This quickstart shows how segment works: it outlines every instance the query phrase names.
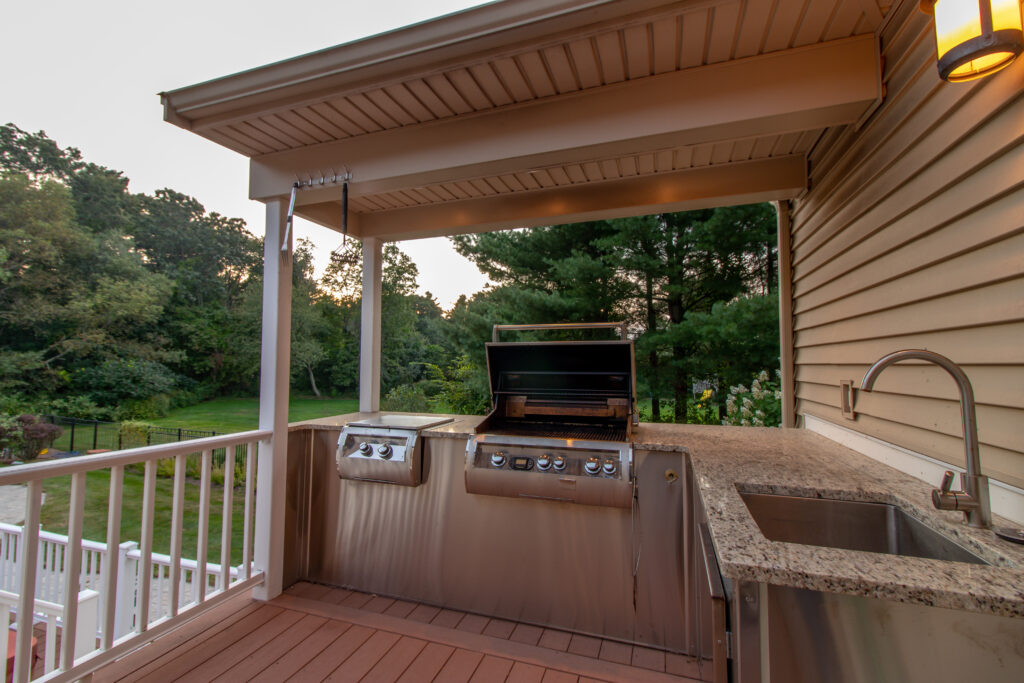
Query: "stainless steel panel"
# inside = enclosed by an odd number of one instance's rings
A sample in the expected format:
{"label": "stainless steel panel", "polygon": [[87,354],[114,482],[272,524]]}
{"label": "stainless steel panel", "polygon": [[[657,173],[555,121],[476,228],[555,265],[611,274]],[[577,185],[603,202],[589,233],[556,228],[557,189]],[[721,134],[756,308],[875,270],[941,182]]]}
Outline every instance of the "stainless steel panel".
{"label": "stainless steel panel", "polygon": [[299,580],[305,573],[304,561],[306,556],[305,550],[308,546],[310,516],[308,507],[311,471],[313,432],[306,430],[299,430],[288,433],[288,458],[286,466],[288,486],[286,487],[285,526],[288,532],[285,537],[285,549],[283,565],[283,582],[286,587]]}
{"label": "stainless steel panel", "polygon": [[[402,487],[339,479],[332,459],[338,431],[316,431],[310,459],[309,538],[301,565],[306,568],[301,578],[478,613],[687,652],[683,623],[682,566],[683,493],[679,477],[666,477],[666,471],[681,472],[682,455],[669,453],[637,453],[635,462],[639,500],[637,510],[468,494],[464,482],[466,440],[423,436],[424,464],[430,471],[421,487]],[[633,566],[638,567],[634,607]]]}
{"label": "stainless steel panel", "polygon": [[702,665],[702,678],[717,683],[728,683],[728,661],[727,644],[729,636],[728,629],[728,603],[710,533],[706,523],[701,522],[698,527],[704,580],[701,584],[700,589],[702,604],[707,610],[706,621],[702,619],[702,659],[711,661],[706,673]]}
{"label": "stainless steel panel", "polygon": [[1024,669],[1024,620],[970,612],[768,585],[767,590],[771,680],[795,683],[829,681],[833,683],[934,683],[943,681],[1000,683],[1021,680]]}
{"label": "stainless steel panel", "polygon": [[[465,481],[467,493],[552,500],[581,504],[630,508],[633,500],[633,486],[631,474],[632,452],[627,443],[571,441],[571,448],[562,440],[518,437],[510,439],[488,434],[470,439],[466,454]],[[593,474],[586,473],[585,466],[589,459],[599,469]],[[551,463],[560,458],[564,464],[560,472]],[[548,458],[547,470],[541,470],[540,458]],[[606,473],[602,468],[607,465],[615,469]],[[500,457],[500,464],[493,460]]]}
{"label": "stainless steel panel", "polygon": [[338,442],[336,460],[338,475],[343,478],[418,487],[422,479],[422,447],[416,430],[348,425],[342,432]]}
{"label": "stainless steel panel", "polygon": [[769,540],[926,558],[982,564],[988,563],[940,533],[930,528],[893,505],[887,504],[740,492],[742,498],[762,532]]}

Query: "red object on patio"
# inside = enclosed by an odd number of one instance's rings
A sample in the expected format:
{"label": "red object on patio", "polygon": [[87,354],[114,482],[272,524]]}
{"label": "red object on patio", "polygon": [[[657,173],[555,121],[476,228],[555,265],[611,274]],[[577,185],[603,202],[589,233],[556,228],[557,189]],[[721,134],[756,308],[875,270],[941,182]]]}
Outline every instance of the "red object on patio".
{"label": "red object on patio", "polygon": [[[17,632],[9,629],[6,670],[6,677],[9,679],[13,674],[15,663]],[[32,659],[34,664],[37,657],[37,651],[38,639],[33,635],[31,645]]]}

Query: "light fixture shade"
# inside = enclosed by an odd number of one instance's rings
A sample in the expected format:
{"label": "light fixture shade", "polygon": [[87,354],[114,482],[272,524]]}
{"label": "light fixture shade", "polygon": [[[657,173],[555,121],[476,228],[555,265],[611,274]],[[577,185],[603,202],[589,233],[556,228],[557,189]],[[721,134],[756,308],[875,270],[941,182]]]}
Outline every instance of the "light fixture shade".
{"label": "light fixture shade", "polygon": [[942,78],[951,82],[967,81],[993,73],[1010,64],[1024,49],[1024,35],[1019,0],[924,0],[921,4],[923,10],[934,12],[939,73]]}

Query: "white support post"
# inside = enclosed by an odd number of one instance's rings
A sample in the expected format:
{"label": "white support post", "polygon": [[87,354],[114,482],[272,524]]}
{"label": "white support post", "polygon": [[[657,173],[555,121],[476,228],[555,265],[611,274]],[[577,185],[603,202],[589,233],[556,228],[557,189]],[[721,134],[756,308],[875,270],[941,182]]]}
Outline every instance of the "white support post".
{"label": "white support post", "polygon": [[[264,574],[263,583],[254,588],[254,598],[270,600],[282,592],[285,500],[285,483],[287,459],[292,270],[292,254],[291,231],[284,238],[287,209],[287,202],[279,198],[267,202],[264,254],[263,312],[262,325],[259,429],[273,431],[270,440],[260,442],[257,465],[255,539],[254,557],[256,568]],[[282,239],[287,241],[282,251]]]}
{"label": "white support post", "polygon": [[780,332],[780,358],[782,401],[782,427],[791,428],[796,426],[795,405],[794,352],[793,298],[791,251],[791,220],[788,200],[774,202],[777,213],[778,241],[778,261]]}
{"label": "white support post", "polygon": [[363,265],[360,339],[359,408],[361,412],[379,412],[380,396],[381,311],[382,273],[382,247],[380,239],[367,237],[362,240],[362,261]]}

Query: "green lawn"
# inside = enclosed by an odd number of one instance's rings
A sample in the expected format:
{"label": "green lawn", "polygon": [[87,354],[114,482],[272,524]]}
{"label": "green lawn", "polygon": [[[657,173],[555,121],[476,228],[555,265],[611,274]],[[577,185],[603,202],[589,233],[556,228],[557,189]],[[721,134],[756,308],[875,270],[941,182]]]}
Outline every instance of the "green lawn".
{"label": "green lawn", "polygon": [[[106,538],[110,472],[106,469],[88,473],[86,480],[86,495],[83,524],[83,538],[105,543]],[[70,492],[70,475],[47,480],[44,486],[46,497],[41,513],[42,529],[59,534],[66,534]],[[141,472],[125,471],[122,500],[121,541],[140,541],[140,535],[144,477]],[[173,479],[157,477],[156,482],[153,546],[155,552],[169,555]],[[182,556],[195,559],[198,535],[199,482],[187,479],[185,489],[185,504],[183,518]],[[224,487],[213,485],[211,489],[211,500],[208,533],[208,560],[219,564]],[[244,499],[244,489],[236,488],[233,493],[232,508],[232,564],[241,563]]]}
{"label": "green lawn", "polygon": [[[150,421],[158,426],[195,429],[229,433],[256,429],[258,425],[258,398],[221,398],[173,411],[167,417]],[[85,513],[83,524],[83,538],[105,542],[110,471],[103,470],[87,474]],[[125,471],[122,504],[121,541],[140,541],[143,478],[141,465],[137,471]],[[42,528],[55,533],[66,534],[71,477],[60,477],[46,481],[44,487],[46,498],[42,511]],[[300,421],[358,411],[358,401],[354,399],[324,399],[292,397],[289,404],[289,421]],[[173,478],[157,476],[154,524],[154,552],[169,554],[171,505]],[[186,482],[182,555],[195,559],[198,534],[199,485],[197,480],[189,478]],[[211,491],[208,557],[211,561],[219,561],[223,496],[224,488],[214,484]],[[235,488],[233,500],[232,564],[241,562],[243,489]],[[91,447],[92,432],[89,428],[87,447]],[[82,439],[76,434],[76,449]],[[164,465],[167,470],[171,469],[168,460]]]}
{"label": "green lawn", "polygon": [[[219,398],[188,407],[174,410],[166,417],[149,421],[158,426],[210,430],[220,433],[229,433],[256,429],[258,425],[258,398]],[[358,411],[358,400],[349,398],[335,399],[321,399],[305,397],[292,397],[289,402],[289,421],[293,422],[354,412]]]}

